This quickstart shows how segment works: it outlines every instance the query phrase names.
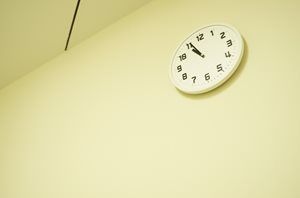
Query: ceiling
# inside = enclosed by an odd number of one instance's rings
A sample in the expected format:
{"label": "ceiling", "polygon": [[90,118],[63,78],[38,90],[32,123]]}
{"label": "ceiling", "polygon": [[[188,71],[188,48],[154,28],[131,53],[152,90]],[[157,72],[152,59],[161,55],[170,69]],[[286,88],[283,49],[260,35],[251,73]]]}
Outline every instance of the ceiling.
{"label": "ceiling", "polygon": [[[25,1],[19,0],[0,0],[0,69],[0,89],[41,65],[45,62],[56,56],[64,51],[70,28],[78,0],[29,0]],[[108,1],[100,0],[81,0],[76,19],[70,39],[69,48],[77,44],[86,38],[140,7],[151,0],[112,0]]]}

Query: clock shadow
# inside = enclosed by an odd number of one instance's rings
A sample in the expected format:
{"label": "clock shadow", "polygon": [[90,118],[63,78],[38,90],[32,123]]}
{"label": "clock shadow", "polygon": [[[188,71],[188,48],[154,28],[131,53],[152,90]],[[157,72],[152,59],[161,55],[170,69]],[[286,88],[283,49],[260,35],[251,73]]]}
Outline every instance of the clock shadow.
{"label": "clock shadow", "polygon": [[218,87],[212,90],[205,93],[199,94],[194,94],[196,95],[191,94],[187,94],[178,90],[177,91],[183,96],[190,99],[196,100],[200,99],[204,99],[212,97],[219,94],[227,89],[236,81],[237,81],[243,71],[248,59],[248,46],[245,40],[243,38],[244,44],[244,52],[243,57],[241,61],[239,66],[232,76],[224,83]]}

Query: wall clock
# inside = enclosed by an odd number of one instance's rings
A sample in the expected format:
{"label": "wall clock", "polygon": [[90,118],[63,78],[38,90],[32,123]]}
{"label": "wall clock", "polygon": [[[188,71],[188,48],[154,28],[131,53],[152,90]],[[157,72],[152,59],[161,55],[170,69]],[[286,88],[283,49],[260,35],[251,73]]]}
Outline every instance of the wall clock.
{"label": "wall clock", "polygon": [[172,61],[169,74],[172,81],[176,88],[188,94],[198,94],[207,92],[223,84],[235,71],[239,65],[243,55],[244,45],[242,37],[238,30],[231,26],[226,24],[212,24],[199,29],[186,38],[179,46],[174,55]]}

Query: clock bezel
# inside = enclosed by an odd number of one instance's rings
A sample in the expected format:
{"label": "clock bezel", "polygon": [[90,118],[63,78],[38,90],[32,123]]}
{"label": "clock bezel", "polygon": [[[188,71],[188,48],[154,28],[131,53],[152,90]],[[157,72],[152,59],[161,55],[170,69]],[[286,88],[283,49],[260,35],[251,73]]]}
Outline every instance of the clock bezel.
{"label": "clock bezel", "polygon": [[[181,42],[178,46],[173,54],[172,60],[171,63],[169,67],[169,76],[172,82],[175,86],[176,88],[185,93],[190,94],[200,94],[208,92],[213,90],[217,88],[226,82],[235,72],[239,66],[241,62],[242,58],[244,54],[244,41],[242,36],[240,32],[234,27],[233,26],[226,23],[211,23],[213,24],[206,25],[199,28],[195,31],[194,31]],[[180,49],[186,42],[191,36],[202,30],[213,26],[223,26],[230,29],[235,33],[237,41],[240,45],[240,49],[239,56],[237,60],[228,74],[222,78],[219,82],[214,84],[210,86],[205,89],[197,90],[191,89],[184,85],[183,85],[176,80],[173,74],[172,67],[175,60],[177,54]]]}

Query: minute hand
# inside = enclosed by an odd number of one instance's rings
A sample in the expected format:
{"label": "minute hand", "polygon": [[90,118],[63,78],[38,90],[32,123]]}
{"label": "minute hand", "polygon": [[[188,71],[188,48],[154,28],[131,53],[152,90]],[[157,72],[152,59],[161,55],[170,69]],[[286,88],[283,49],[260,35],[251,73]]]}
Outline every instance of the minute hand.
{"label": "minute hand", "polygon": [[192,51],[197,54],[201,57],[203,58],[206,56],[198,50],[192,43],[191,45],[193,49],[192,50]]}

